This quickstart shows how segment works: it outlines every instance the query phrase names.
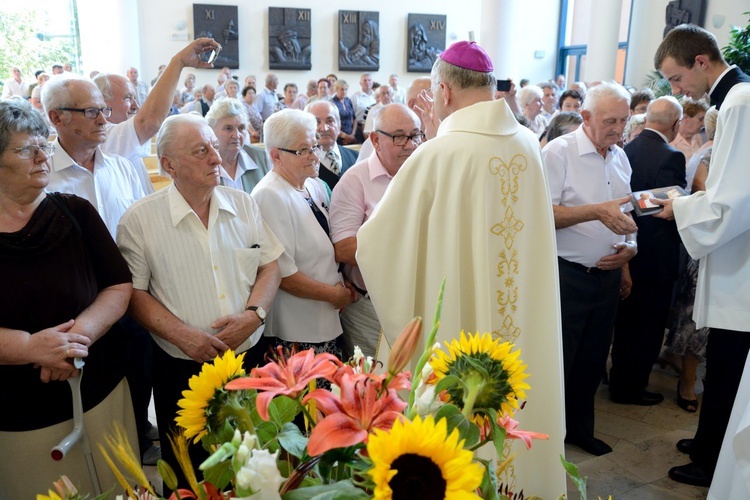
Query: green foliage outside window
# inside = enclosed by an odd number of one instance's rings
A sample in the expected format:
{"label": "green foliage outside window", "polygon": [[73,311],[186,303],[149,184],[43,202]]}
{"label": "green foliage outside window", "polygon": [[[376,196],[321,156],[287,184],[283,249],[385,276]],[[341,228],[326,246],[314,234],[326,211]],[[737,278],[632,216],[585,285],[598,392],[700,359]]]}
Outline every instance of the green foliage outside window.
{"label": "green foliage outside window", "polygon": [[0,84],[11,77],[10,70],[15,66],[21,70],[24,80],[28,83],[34,83],[34,73],[38,70],[43,70],[50,73],[52,64],[62,64],[69,62],[75,67],[76,55],[77,51],[73,37],[57,37],[41,41],[37,35],[40,26],[39,13],[36,9],[28,9],[23,11],[13,12],[0,12],[0,33],[4,34],[0,39]]}

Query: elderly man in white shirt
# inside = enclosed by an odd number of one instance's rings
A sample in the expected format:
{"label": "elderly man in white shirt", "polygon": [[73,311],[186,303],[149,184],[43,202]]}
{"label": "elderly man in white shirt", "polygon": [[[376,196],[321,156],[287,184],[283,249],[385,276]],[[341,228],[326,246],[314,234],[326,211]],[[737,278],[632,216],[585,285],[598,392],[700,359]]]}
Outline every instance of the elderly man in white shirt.
{"label": "elderly man in white shirt", "polygon": [[88,200],[97,210],[114,238],[121,215],[132,203],[146,194],[131,162],[121,156],[105,154],[100,147],[106,139],[106,118],[111,112],[98,88],[88,80],[72,79],[52,79],[43,88],[42,101],[50,121],[57,130],[58,136],[54,143],[56,147],[56,154],[51,160],[50,182],[46,190],[75,194]]}
{"label": "elderly man in white shirt", "polygon": [[[157,151],[162,169],[174,179],[173,185],[147,197],[132,206],[123,217],[118,229],[117,242],[133,274],[134,292],[130,308],[130,313],[150,331],[155,342],[153,364],[154,399],[161,442],[166,442],[182,391],[187,388],[189,378],[200,371],[202,364],[230,349],[238,353],[247,352],[244,362],[247,370],[263,362],[264,344],[261,340],[267,311],[271,306],[281,280],[277,260],[284,248],[262,219],[257,205],[247,193],[219,185],[221,160],[216,136],[203,118],[192,115],[176,115],[166,120],[157,138]],[[190,446],[192,464],[199,464],[208,456],[201,446]],[[179,470],[172,451],[165,448],[162,455],[175,471]]]}
{"label": "elderly man in white shirt", "polygon": [[136,90],[128,79],[119,75],[111,74],[99,74],[94,78],[94,82],[102,92],[107,106],[112,108],[112,114],[108,117],[106,126],[107,136],[106,142],[102,146],[102,150],[107,153],[120,155],[130,160],[136,168],[136,172],[146,193],[150,195],[154,190],[142,158],[151,154],[150,141],[169,114],[174,95],[179,83],[181,70],[186,67],[203,68],[210,68],[214,65],[200,61],[200,55],[205,52],[217,49],[221,46],[210,38],[201,38],[192,42],[173,57],[144,101],[138,101]]}
{"label": "elderly man in white shirt", "polygon": [[2,93],[2,99],[7,99],[13,97],[20,97],[24,98],[28,97],[28,84],[23,81],[21,70],[17,67],[13,66],[11,70],[12,77],[4,82],[4,85]]}
{"label": "elderly man in white shirt", "polygon": [[627,156],[617,145],[629,116],[629,93],[618,84],[603,83],[593,88],[587,97],[582,114],[584,122],[576,131],[553,140],[542,151],[545,162],[555,224],[558,256],[565,384],[566,442],[576,445],[591,454],[599,456],[613,451],[608,444],[594,437],[594,397],[605,368],[619,299],[629,293],[630,283],[627,263],[637,252],[635,237],[637,228],[632,218],[622,212],[621,207],[629,208],[631,168]]}

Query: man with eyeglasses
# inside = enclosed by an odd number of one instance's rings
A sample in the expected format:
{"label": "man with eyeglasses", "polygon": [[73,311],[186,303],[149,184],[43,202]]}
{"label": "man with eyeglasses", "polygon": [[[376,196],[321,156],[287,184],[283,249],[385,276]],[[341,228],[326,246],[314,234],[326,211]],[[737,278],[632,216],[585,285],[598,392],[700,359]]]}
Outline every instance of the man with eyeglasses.
{"label": "man with eyeglasses", "polygon": [[424,136],[420,129],[420,118],[404,104],[390,104],[379,109],[372,120],[374,129],[370,136],[375,149],[370,157],[356,164],[345,173],[333,191],[330,214],[331,237],[336,255],[336,261],[344,264],[343,273],[358,292],[357,299],[341,312],[345,359],[353,355],[354,346],[359,346],[365,355],[374,357],[381,326],[367,291],[367,287],[358,268],[355,255],[357,250],[357,231],[369,218],[380,201],[386,189],[403,164],[421,144]]}
{"label": "man with eyeglasses", "polygon": [[56,153],[51,160],[50,182],[46,190],[75,194],[88,200],[97,210],[114,239],[119,219],[132,202],[144,196],[145,192],[132,163],[124,157],[104,153],[100,147],[106,140],[106,119],[112,114],[112,108],[108,107],[101,92],[90,80],[71,78],[67,79],[52,79],[42,89],[42,103],[50,121],[57,131],[58,136],[55,141]]}
{"label": "man with eyeglasses", "polygon": [[353,165],[357,162],[357,153],[351,149],[339,146],[336,141],[340,131],[340,116],[338,108],[328,100],[320,100],[309,104],[305,107],[305,111],[315,116],[317,123],[318,144],[321,148],[319,177],[332,189],[336,186],[341,176]]}
{"label": "man with eyeglasses", "polygon": [[[538,141],[530,131],[518,124],[505,100],[493,100],[496,83],[490,58],[476,43],[461,41],[442,52],[431,70],[434,115],[441,121],[436,136],[423,144],[408,158],[390,184],[378,207],[357,233],[356,259],[383,328],[377,359],[384,360],[401,330],[416,315],[429,322],[434,316],[438,291],[444,277],[446,284],[440,328],[436,340],[442,344],[457,338],[461,332],[486,332],[516,343],[534,375],[525,410],[515,414],[523,427],[550,434],[550,441],[514,458],[516,484],[536,485],[529,493],[543,497],[553,497],[566,489],[565,476],[559,465],[559,456],[564,452],[562,419],[563,405],[561,341],[558,292],[553,218]],[[411,369],[422,351],[418,348]],[[388,137],[378,133],[381,144]]]}
{"label": "man with eyeglasses", "polygon": [[200,57],[203,53],[221,48],[219,44],[210,38],[201,38],[192,42],[173,56],[144,101],[138,101],[136,90],[131,81],[120,75],[108,73],[97,75],[93,81],[102,92],[107,106],[112,108],[112,113],[107,119],[106,129],[107,139],[101,149],[106,153],[120,155],[130,160],[135,167],[145,193],[152,193],[154,189],[142,158],[151,155],[151,141],[170,112],[175,92],[180,82],[181,71],[185,68],[212,68],[213,65],[202,61]]}

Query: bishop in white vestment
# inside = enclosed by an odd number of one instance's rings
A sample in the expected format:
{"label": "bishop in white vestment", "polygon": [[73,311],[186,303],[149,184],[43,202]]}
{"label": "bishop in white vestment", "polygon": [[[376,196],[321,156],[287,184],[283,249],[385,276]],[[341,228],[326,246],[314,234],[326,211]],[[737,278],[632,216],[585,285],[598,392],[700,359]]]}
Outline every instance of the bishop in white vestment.
{"label": "bishop in white vestment", "polygon": [[[549,441],[536,441],[531,451],[519,450],[511,468],[498,479],[526,495],[555,498],[566,492],[565,474],[558,457],[563,454],[564,422],[558,275],[553,216],[538,141],[532,132],[519,125],[504,100],[492,101],[494,87],[491,62],[482,49],[472,42],[458,42],[442,54],[432,71],[436,115],[442,119],[436,137],[423,144],[402,166],[374,213],[358,232],[357,260],[383,329],[378,359],[386,360],[388,348],[413,316],[422,316],[429,330],[441,281],[447,277],[438,342],[457,338],[460,331],[487,332],[517,345],[530,374],[527,406],[515,416],[521,428],[549,434]],[[465,89],[449,78],[462,70],[479,85]]]}

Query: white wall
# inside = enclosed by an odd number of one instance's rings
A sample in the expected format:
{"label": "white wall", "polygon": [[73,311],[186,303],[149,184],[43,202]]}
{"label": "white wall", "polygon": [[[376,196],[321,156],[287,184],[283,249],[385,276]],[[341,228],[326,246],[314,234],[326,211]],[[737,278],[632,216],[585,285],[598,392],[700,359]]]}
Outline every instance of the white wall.
{"label": "white wall", "polygon": [[[468,38],[468,33],[473,30],[476,40],[483,44],[482,30],[513,30],[512,42],[489,50],[500,77],[529,78],[533,83],[553,77],[557,46],[557,23],[561,0],[502,0],[519,4],[512,17],[507,15],[508,9],[492,7],[497,0],[434,0],[430,2],[413,2],[407,6],[399,0],[382,0],[367,8],[380,13],[381,70],[373,75],[376,81],[385,82],[390,73],[398,73],[403,86],[423,73],[406,73],[406,34],[408,13],[446,14],[448,43]],[[142,80],[149,81],[155,76],[159,65],[165,63],[188,42],[171,40],[171,33],[185,33],[193,39],[192,1],[180,0],[78,0],[85,75],[93,69],[123,73],[128,66],[136,66],[140,71]],[[338,72],[337,48],[338,38],[338,10],[357,10],[363,4],[349,0],[330,0],[326,2],[311,2],[306,0],[233,2],[225,0],[201,0],[201,3],[227,5],[237,2],[240,33],[240,69],[235,72],[242,78],[252,73],[261,78],[268,72],[268,6],[311,8],[313,41],[312,71],[276,70],[282,84],[292,81],[303,87],[309,79],[316,79],[332,72],[347,80],[352,91],[358,89],[359,72]],[[195,71],[199,84],[215,82],[216,70]],[[182,32],[175,28],[180,22],[188,26]],[[541,51],[544,55],[539,59],[534,58],[534,51]],[[102,23],[101,19],[112,19],[107,23]]]}
{"label": "white wall", "polygon": [[[312,21],[312,71],[273,70],[279,76],[280,84],[294,82],[303,87],[309,79],[317,79],[333,72],[348,82],[352,91],[357,89],[360,72],[338,71],[338,10],[359,10],[364,3],[347,0],[330,0],[326,2],[313,2],[302,0],[233,2],[225,0],[201,0],[201,3],[226,5],[237,3],[240,35],[240,69],[236,71],[241,79],[252,73],[260,79],[268,72],[268,7],[310,8]],[[481,0],[437,0],[427,3],[415,2],[406,7],[400,0],[383,0],[370,4],[365,10],[380,12],[380,38],[381,70],[373,74],[375,81],[386,82],[390,73],[398,73],[404,86],[421,73],[406,73],[406,46],[408,13],[446,14],[447,20],[448,44],[460,39],[467,39],[469,31],[479,32]],[[173,25],[181,20],[187,24],[186,32],[193,38],[192,2],[181,0],[138,0],[141,40],[141,72],[146,80],[154,77],[159,64],[167,63],[170,57],[187,43],[170,41],[171,33],[177,32]],[[198,83],[214,83],[216,71],[203,70],[196,72]]]}
{"label": "white wall", "polygon": [[[663,38],[664,20],[664,12],[669,0],[633,0],[634,6],[626,70],[625,83],[637,88],[641,88],[647,76],[654,70],[653,57]],[[750,0],[712,0],[708,2],[704,28],[716,35],[719,46],[724,47],[728,42],[731,25],[746,26],[749,17],[742,13],[750,10]],[[716,14],[725,16],[724,24],[717,28],[713,24],[713,19]]]}

